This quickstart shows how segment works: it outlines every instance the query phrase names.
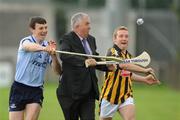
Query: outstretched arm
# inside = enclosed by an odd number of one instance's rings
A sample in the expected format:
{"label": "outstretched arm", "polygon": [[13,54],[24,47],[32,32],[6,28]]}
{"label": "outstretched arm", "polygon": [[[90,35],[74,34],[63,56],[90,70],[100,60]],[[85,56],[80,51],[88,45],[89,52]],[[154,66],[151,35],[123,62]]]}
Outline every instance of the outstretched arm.
{"label": "outstretched arm", "polygon": [[49,41],[49,45],[48,45],[50,50],[49,53],[51,55],[52,61],[51,65],[53,70],[57,75],[61,75],[62,71],[60,63],[57,57],[57,55],[55,51],[56,49],[56,45],[55,41]]}
{"label": "outstretched arm", "polygon": [[133,73],[131,77],[133,81],[144,83],[149,85],[156,84],[160,84],[160,81],[155,79],[151,74],[150,74],[146,76],[136,75],[138,74]]}
{"label": "outstretched arm", "polygon": [[46,51],[46,47],[40,45],[36,43],[33,43],[27,40],[25,40],[22,44],[22,48],[27,51],[33,52],[40,51]]}
{"label": "outstretched arm", "polygon": [[44,51],[49,53],[52,59],[52,61],[51,65],[53,69],[53,71],[57,74],[61,74],[62,71],[61,68],[60,64],[55,51],[56,49],[56,43],[53,41],[49,41],[49,45],[45,46],[45,47],[40,45],[36,43],[33,43],[27,40],[25,40],[22,44],[22,48],[27,51],[34,52],[40,51]]}
{"label": "outstretched arm", "polygon": [[150,73],[155,71],[151,68],[144,68],[134,64],[128,63],[126,64],[119,64],[119,67],[122,69],[127,70],[133,72],[147,73]]}

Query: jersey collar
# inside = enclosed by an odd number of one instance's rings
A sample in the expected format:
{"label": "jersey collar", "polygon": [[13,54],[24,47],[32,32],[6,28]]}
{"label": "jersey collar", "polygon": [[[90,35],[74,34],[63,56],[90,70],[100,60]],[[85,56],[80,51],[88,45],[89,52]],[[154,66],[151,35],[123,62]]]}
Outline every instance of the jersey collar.
{"label": "jersey collar", "polygon": [[[31,37],[34,43],[37,43],[37,41],[33,35],[31,35]],[[41,44],[42,46],[46,46],[43,40]]]}
{"label": "jersey collar", "polygon": [[[115,43],[113,46],[118,53],[119,56],[122,52],[122,51]],[[128,52],[126,49],[125,56]],[[124,53],[123,52],[123,54],[124,54]]]}

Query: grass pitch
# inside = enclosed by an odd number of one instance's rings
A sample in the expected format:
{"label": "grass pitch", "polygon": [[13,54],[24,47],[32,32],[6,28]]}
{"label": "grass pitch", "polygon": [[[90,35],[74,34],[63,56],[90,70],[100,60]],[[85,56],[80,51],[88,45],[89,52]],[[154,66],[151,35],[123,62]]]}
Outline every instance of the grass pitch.
{"label": "grass pitch", "polygon": [[[167,87],[162,85],[160,86],[156,86],[138,85],[134,85],[133,89],[135,101],[136,109],[136,119],[139,120],[180,120],[180,92],[176,91],[173,90]],[[64,120],[63,114],[57,100],[55,90],[56,92],[57,84],[47,83],[45,85],[44,95],[44,99],[43,108],[40,115],[39,120]],[[0,120],[8,120],[8,99],[10,87],[6,87],[8,88],[0,88]],[[114,116],[113,120],[122,120],[119,114],[118,113]],[[96,120],[98,120],[99,119],[98,114],[98,106],[97,104],[96,111]]]}

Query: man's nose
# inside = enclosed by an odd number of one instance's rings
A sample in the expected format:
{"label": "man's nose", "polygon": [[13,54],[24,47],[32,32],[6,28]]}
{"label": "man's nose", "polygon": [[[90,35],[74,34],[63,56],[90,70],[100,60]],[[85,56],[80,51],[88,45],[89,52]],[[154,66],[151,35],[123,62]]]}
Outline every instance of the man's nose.
{"label": "man's nose", "polygon": [[43,32],[47,32],[47,29],[43,29]]}
{"label": "man's nose", "polygon": [[123,40],[127,40],[127,39],[124,35]]}

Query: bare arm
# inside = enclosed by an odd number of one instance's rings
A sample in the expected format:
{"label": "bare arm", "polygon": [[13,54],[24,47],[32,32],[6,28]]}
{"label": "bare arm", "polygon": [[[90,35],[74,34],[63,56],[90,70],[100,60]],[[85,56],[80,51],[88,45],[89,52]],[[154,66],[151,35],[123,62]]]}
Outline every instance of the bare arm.
{"label": "bare arm", "polygon": [[52,54],[51,57],[52,57],[52,61],[51,66],[53,70],[57,75],[61,75],[62,71],[61,66],[56,54]]}
{"label": "bare arm", "polygon": [[155,71],[151,68],[144,68],[134,64],[128,64],[130,63],[126,64],[119,64],[119,67],[122,69],[127,70],[133,72],[147,73],[153,72]]}
{"label": "bare arm", "polygon": [[33,52],[40,51],[45,51],[46,49],[47,48],[36,43],[29,42],[28,40],[24,41],[22,44],[22,48],[27,51]]}
{"label": "bare arm", "polygon": [[146,76],[136,75],[138,74],[133,73],[131,77],[133,81],[138,82],[144,83],[150,85],[155,84],[159,84],[160,82],[161,81],[157,80],[150,74]]}
{"label": "bare arm", "polygon": [[60,63],[57,57],[57,55],[55,51],[56,49],[56,45],[55,41],[49,41],[49,50],[50,48],[49,53],[50,54],[52,58],[52,62],[51,65],[53,70],[57,75],[61,75],[62,71]]}
{"label": "bare arm", "polygon": [[22,47],[24,50],[34,52],[39,51],[43,51],[47,52],[51,55],[52,59],[52,61],[51,65],[53,70],[56,74],[60,75],[62,71],[61,68],[59,61],[56,54],[55,53],[56,46],[55,42],[51,41],[50,40],[50,45],[49,45],[45,47],[40,45],[36,43],[33,43],[28,41],[24,41],[22,45]]}

